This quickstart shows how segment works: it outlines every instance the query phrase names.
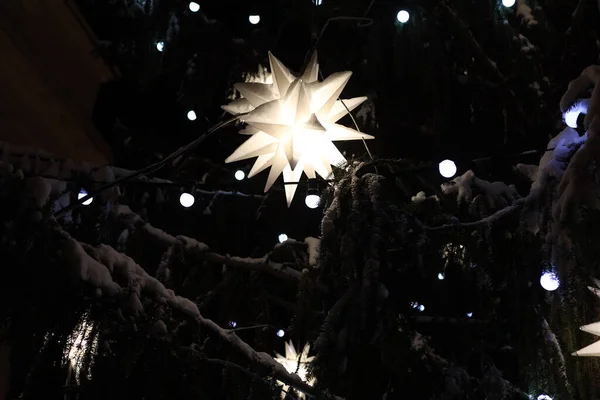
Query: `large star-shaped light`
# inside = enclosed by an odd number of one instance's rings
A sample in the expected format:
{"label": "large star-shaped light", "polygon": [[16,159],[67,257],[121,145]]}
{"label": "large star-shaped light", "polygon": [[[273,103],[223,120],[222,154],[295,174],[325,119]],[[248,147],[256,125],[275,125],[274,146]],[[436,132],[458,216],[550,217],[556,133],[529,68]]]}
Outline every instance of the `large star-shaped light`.
{"label": "large star-shaped light", "polygon": [[[315,382],[314,378],[307,381],[307,364],[313,361],[314,357],[307,357],[311,347],[308,344],[304,346],[302,353],[298,354],[292,342],[285,342],[285,357],[277,353],[274,360],[281,364],[289,373],[297,374],[302,380],[312,386]],[[283,389],[282,398],[286,397],[284,392],[288,390],[288,386],[282,383]],[[304,393],[299,393],[299,398],[305,398]]]}
{"label": "large star-shaped light", "polygon": [[[572,355],[579,356],[596,357],[600,357],[600,341],[596,341],[590,345],[572,353]],[[600,337],[600,322],[593,323],[580,327],[580,330],[593,334]],[[600,290],[591,286],[588,286],[588,289],[593,293],[600,297]],[[592,278],[597,287],[600,288],[600,282],[598,279]]]}
{"label": "large star-shaped light", "polygon": [[[236,151],[224,161],[228,163],[254,157],[258,157],[248,176],[251,177],[271,166],[264,192],[269,190],[279,175],[283,173],[284,182],[298,182],[303,172],[310,178],[316,178],[315,172],[327,180],[332,171],[331,165],[338,165],[347,161],[331,141],[371,139],[374,137],[335,123],[340,119],[362,103],[367,97],[359,97],[346,100],[337,100],[350,78],[351,72],[334,73],[322,82],[318,82],[319,68],[315,52],[303,74],[299,77],[295,76],[278,60],[269,52],[269,58],[273,83],[239,83],[234,86],[243,97],[221,108],[234,115],[241,115],[240,119],[249,125],[242,133],[251,135]],[[285,187],[288,206],[291,204],[297,185],[287,185]]]}

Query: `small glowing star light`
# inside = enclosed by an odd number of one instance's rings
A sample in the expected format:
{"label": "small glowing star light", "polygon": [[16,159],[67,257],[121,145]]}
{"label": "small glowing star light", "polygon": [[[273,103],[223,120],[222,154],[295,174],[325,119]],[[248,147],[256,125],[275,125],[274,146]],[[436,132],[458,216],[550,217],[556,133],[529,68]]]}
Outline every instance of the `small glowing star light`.
{"label": "small glowing star light", "polygon": [[[306,345],[300,354],[297,354],[292,342],[285,342],[285,357],[277,353],[274,360],[279,363],[290,373],[296,374],[305,382],[312,386],[315,382],[314,378],[307,381],[307,364],[313,361],[314,357],[307,357],[310,350],[310,346]],[[282,398],[285,398],[286,393],[288,386],[280,382],[283,385]],[[299,398],[304,399],[305,397],[303,393],[299,393]]]}

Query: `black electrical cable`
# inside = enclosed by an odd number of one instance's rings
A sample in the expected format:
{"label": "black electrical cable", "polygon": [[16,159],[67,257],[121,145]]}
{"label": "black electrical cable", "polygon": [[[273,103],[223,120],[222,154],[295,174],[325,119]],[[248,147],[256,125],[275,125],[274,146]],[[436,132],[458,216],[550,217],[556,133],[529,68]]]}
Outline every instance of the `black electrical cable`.
{"label": "black electrical cable", "polygon": [[58,211],[54,215],[56,218],[66,214],[73,209],[82,205],[85,201],[98,195],[98,194],[123,182],[145,174],[151,174],[163,168],[167,163],[192,150],[201,143],[213,133],[224,126],[240,118],[237,116],[235,117],[220,123],[214,126],[203,135],[173,153],[162,160],[141,169],[129,175],[125,176],[103,185],[93,192],[88,194],[77,201]]}

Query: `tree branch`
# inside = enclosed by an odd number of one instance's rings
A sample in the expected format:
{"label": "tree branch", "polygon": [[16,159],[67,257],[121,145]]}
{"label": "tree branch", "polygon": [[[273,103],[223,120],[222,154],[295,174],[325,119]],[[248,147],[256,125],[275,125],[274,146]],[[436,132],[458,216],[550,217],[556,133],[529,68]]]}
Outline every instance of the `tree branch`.
{"label": "tree branch", "polygon": [[181,236],[175,237],[147,223],[138,215],[134,213],[126,206],[118,206],[116,213],[117,215],[128,219],[130,224],[130,229],[140,229],[155,240],[161,243],[165,247],[169,247],[180,241],[184,243],[186,249],[190,249],[199,250],[207,261],[218,264],[243,269],[254,271],[264,272],[281,279],[293,282],[299,282],[302,277],[301,269],[309,267],[307,266],[297,266],[298,269],[293,268],[294,264],[280,263],[273,262],[268,260],[268,255],[261,258],[244,258],[210,252],[207,245],[192,238]]}
{"label": "tree branch", "polygon": [[475,57],[486,71],[489,76],[497,81],[504,82],[507,80],[498,69],[495,64],[485,53],[473,35],[470,30],[462,20],[450,6],[444,2],[441,2],[439,6],[447,15],[459,34],[467,43],[473,52]]}
{"label": "tree branch", "polygon": [[481,219],[477,221],[461,223],[460,222],[433,227],[426,226],[425,229],[428,231],[438,231],[454,229],[469,228],[476,228],[482,225],[490,224],[520,209],[526,202],[526,198],[516,200],[512,205],[511,205],[500,210],[493,214]]}

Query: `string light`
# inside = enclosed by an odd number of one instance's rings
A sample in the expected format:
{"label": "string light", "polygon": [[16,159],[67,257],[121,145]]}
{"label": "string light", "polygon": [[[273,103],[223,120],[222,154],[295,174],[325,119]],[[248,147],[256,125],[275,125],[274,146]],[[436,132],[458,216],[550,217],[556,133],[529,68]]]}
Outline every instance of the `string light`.
{"label": "string light", "polygon": [[192,2],[189,3],[189,10],[194,13],[199,11],[200,9],[200,5],[197,3],[192,1]]}
{"label": "string light", "polygon": [[[88,193],[84,190],[83,189],[79,192],[78,196],[78,200],[80,200],[88,195]],[[92,203],[93,202],[93,198],[89,198],[89,199],[84,201],[82,204],[83,205],[88,205]]]}
{"label": "string light", "polygon": [[503,7],[504,6],[508,8],[513,7],[516,2],[516,0],[502,0]]}
{"label": "string light", "polygon": [[445,274],[443,272],[439,272],[441,273],[438,273],[438,279],[440,280],[444,280],[445,278]]}
{"label": "string light", "polygon": [[194,110],[189,110],[187,114],[187,118],[191,121],[193,121],[197,119],[197,116]]}
{"label": "string light", "polygon": [[318,189],[318,184],[316,179],[309,179],[307,193],[305,199],[305,203],[307,207],[311,209],[315,209],[319,206],[320,202],[320,197]]}
{"label": "string light", "polygon": [[279,329],[276,333],[277,336],[281,338],[285,336],[285,331],[283,329]]}
{"label": "string light", "polygon": [[280,243],[282,243],[288,240],[288,236],[284,233],[283,233],[278,236],[278,238]]}
{"label": "string light", "polygon": [[322,0],[313,0],[313,2],[316,6],[320,6],[322,4]]}
{"label": "string light", "polygon": [[236,180],[240,181],[244,179],[245,178],[245,174],[244,171],[240,170],[237,170],[234,175]]}
{"label": "string light", "polygon": [[235,321],[231,321],[230,320],[229,325],[231,328],[235,328],[237,326],[237,322]]}
{"label": "string light", "polygon": [[192,194],[183,192],[180,197],[180,203],[183,207],[188,208],[192,206],[194,204],[195,200],[194,196]]}
{"label": "string light", "polygon": [[163,41],[159,41],[158,43],[157,41],[156,47],[159,52],[163,52],[164,48],[164,43]]}
{"label": "string light", "polygon": [[397,15],[397,20],[401,23],[405,23],[409,20],[410,16],[410,14],[405,10],[400,10]]}
{"label": "string light", "polygon": [[563,118],[565,122],[569,127],[574,128],[578,128],[578,119],[581,114],[587,114],[589,102],[586,98],[577,102],[576,104],[563,114]]}
{"label": "string light", "polygon": [[474,315],[473,314],[472,312],[468,312],[467,314],[466,312],[466,316],[469,318],[470,318]]}
{"label": "string light", "polygon": [[417,309],[421,312],[423,312],[425,310],[425,306],[421,304],[419,305],[418,305]]}
{"label": "string light", "polygon": [[545,290],[549,291],[553,291],[557,289],[560,285],[559,279],[558,278],[555,273],[554,273],[550,271],[545,271],[540,278],[540,284]]}
{"label": "string light", "polygon": [[553,400],[553,398],[548,395],[544,394],[540,394],[537,398],[537,400]]}
{"label": "string light", "polygon": [[454,176],[456,174],[457,170],[456,164],[452,161],[447,159],[442,161],[439,164],[439,171],[441,175],[445,178],[450,178]]}
{"label": "string light", "polygon": [[250,15],[249,17],[249,21],[250,23],[255,25],[259,23],[260,21],[260,15]]}

